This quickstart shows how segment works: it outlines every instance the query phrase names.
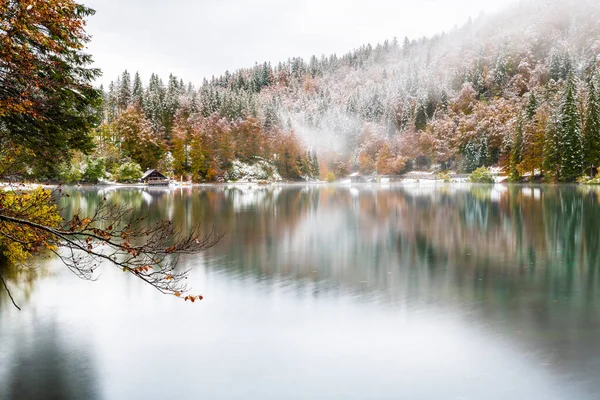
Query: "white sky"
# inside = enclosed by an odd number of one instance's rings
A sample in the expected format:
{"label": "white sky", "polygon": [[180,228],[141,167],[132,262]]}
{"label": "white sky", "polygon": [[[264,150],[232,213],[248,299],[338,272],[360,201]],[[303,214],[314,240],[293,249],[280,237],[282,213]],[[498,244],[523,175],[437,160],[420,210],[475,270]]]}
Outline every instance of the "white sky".
{"label": "white sky", "polygon": [[244,67],[252,66],[256,62],[270,61],[275,64],[295,56],[307,58],[314,54],[342,54],[364,44],[382,42],[395,36],[401,41],[406,36],[413,39],[451,30],[483,12],[489,14],[504,8],[516,0],[294,0],[81,0],[98,12],[89,20],[88,31],[93,37],[89,47],[97,66],[105,72],[101,82],[105,84],[114,79],[126,68],[131,72],[139,71],[145,81],[153,71],[165,79],[170,72],[199,86],[203,78]]}

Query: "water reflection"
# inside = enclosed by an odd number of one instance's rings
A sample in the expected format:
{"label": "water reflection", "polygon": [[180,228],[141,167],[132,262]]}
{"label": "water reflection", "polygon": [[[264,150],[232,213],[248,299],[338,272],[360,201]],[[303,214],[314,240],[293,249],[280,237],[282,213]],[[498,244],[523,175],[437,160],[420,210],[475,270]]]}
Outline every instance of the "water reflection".
{"label": "water reflection", "polygon": [[[82,343],[82,338],[78,338],[68,343],[64,343],[65,339],[72,336],[60,331],[57,321],[41,319],[31,320],[29,326],[3,326],[0,330],[2,356],[3,366],[8,369],[0,368],[0,399],[54,399],[59,400],[93,399],[97,398],[96,378],[93,363],[90,358],[88,350]],[[3,362],[8,361],[8,366]]]}
{"label": "water reflection", "polygon": [[[137,393],[118,375],[156,361],[157,353],[142,351],[149,346],[165,346],[145,337],[122,352],[137,356],[126,361],[109,347],[123,332],[136,332],[142,326],[159,338],[178,337],[168,347],[207,364],[166,356],[178,367],[177,394],[186,399],[200,394],[207,398],[318,398],[365,398],[372,384],[379,389],[377,398],[587,398],[600,395],[600,385],[595,378],[600,372],[600,311],[598,304],[600,249],[600,198],[598,190],[573,186],[547,186],[423,185],[361,185],[349,187],[298,185],[269,187],[232,185],[143,190],[133,188],[81,189],[63,202],[66,217],[78,209],[91,211],[101,198],[128,204],[151,221],[168,218],[185,230],[200,220],[207,232],[214,227],[226,235],[219,245],[200,256],[181,258],[182,268],[193,267],[192,285],[208,298],[197,311],[183,309],[119,273],[108,269],[93,290],[80,288],[88,300],[83,305],[63,305],[100,329],[92,343],[108,355],[97,360],[105,398],[128,398]],[[143,389],[147,399],[176,395],[151,384]],[[88,315],[80,307],[106,310],[99,315]],[[12,377],[25,373],[13,367]],[[44,279],[61,283],[64,277]]]}

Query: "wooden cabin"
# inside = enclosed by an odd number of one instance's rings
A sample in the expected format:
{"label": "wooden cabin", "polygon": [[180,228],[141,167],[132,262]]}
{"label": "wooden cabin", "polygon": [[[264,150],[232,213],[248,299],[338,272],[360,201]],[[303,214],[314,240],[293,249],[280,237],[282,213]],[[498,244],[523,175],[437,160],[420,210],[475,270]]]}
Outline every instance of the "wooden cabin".
{"label": "wooden cabin", "polygon": [[169,185],[169,179],[164,175],[157,170],[151,169],[144,173],[141,179],[142,182],[149,185]]}

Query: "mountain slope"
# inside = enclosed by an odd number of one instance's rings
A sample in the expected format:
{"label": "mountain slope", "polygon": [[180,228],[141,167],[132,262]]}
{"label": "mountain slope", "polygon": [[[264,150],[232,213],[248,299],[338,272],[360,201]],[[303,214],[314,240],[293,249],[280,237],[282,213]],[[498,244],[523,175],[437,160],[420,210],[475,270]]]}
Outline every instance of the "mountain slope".
{"label": "mountain slope", "polygon": [[[582,136],[585,129],[568,133],[560,123],[567,81],[573,82],[574,119],[580,119],[580,128],[584,128],[586,115],[600,112],[587,105],[589,82],[595,78],[600,50],[600,5],[588,0],[564,1],[525,1],[497,15],[481,17],[452,32],[401,43],[395,39],[374,46],[367,45],[339,57],[335,55],[307,60],[295,58],[274,66],[266,63],[243,69],[204,82],[198,89],[170,77],[167,86],[155,75],[144,89],[138,81],[138,100],[126,93],[134,91],[125,77],[112,85],[106,96],[104,115],[107,123],[112,123],[128,106],[138,106],[151,124],[155,135],[161,138],[165,152],[176,153],[174,138],[183,126],[197,125],[199,131],[208,131],[218,121],[235,125],[252,119],[257,126],[262,149],[257,156],[282,159],[290,141],[296,163],[287,165],[299,172],[304,157],[296,136],[306,149],[316,150],[321,158],[321,175],[331,170],[339,177],[353,170],[388,174],[435,165],[442,169],[451,168],[468,172],[482,165],[500,165],[509,168],[515,178],[528,171],[545,170],[553,179],[561,179],[564,152],[560,148],[567,134]],[[221,144],[217,143],[203,156],[212,157]],[[600,161],[586,156],[588,166],[598,166]],[[189,173],[191,167],[184,163],[177,173]],[[271,155],[275,142],[279,143],[279,153]],[[600,139],[600,133],[594,131],[590,140]]]}

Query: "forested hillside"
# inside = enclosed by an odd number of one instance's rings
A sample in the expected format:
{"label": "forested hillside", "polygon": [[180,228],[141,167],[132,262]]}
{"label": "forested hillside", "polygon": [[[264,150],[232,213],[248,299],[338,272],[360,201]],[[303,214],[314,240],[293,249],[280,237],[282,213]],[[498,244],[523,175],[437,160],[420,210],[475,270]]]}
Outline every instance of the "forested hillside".
{"label": "forested hillside", "polygon": [[127,160],[139,164],[142,169],[158,167],[175,175],[191,175],[196,182],[226,179],[234,159],[251,164],[262,159],[272,162],[285,179],[340,178],[355,170],[365,174],[396,174],[419,168],[469,172],[481,166],[499,165],[516,180],[530,172],[542,173],[546,180],[571,181],[600,165],[600,108],[599,101],[600,5],[593,1],[524,1],[497,15],[481,17],[454,31],[416,40],[394,38],[375,45],[369,44],[343,55],[313,56],[308,60],[293,58],[275,65],[264,63],[221,75],[195,86],[170,75],[165,81],[153,74],[148,83],[126,71],[104,91],[103,122],[95,134],[97,147],[91,157],[77,156],[67,173],[82,171],[99,160],[110,172]]}

